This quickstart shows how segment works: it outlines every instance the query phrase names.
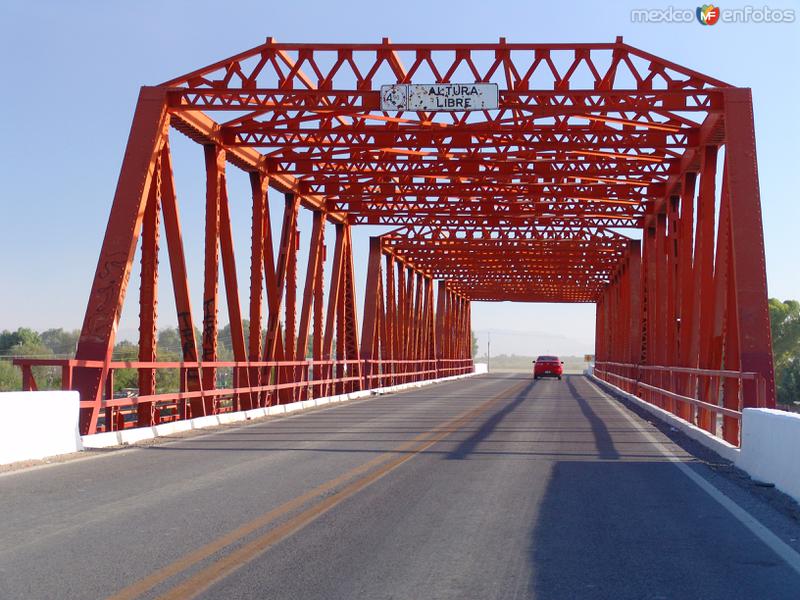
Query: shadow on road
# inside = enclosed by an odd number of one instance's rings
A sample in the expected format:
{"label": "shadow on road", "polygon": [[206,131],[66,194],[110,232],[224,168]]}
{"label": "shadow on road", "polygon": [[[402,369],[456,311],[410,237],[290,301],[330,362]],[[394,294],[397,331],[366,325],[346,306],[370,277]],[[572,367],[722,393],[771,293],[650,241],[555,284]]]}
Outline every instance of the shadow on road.
{"label": "shadow on road", "polygon": [[528,394],[536,383],[531,379],[527,385],[515,395],[511,401],[507,403],[489,417],[474,433],[464,440],[451,452],[447,455],[447,459],[463,459],[473,452],[479,443],[490,435],[510,413],[511,413],[524,401],[528,398]]}
{"label": "shadow on road", "polygon": [[602,410],[590,400],[595,397],[579,379],[567,378],[567,388],[593,429],[598,453],[594,460],[554,462],[534,516],[529,536],[530,592],[535,598],[628,599],[651,598],[701,598],[705,599],[798,598],[798,576],[765,545],[756,542],[752,535],[669,461],[658,456],[643,462],[623,450],[631,444],[631,428],[616,414]]}
{"label": "shadow on road", "polygon": [[590,423],[595,440],[596,447],[599,454],[599,458],[606,459],[617,460],[620,456],[615,446],[611,435],[605,423],[592,408],[590,404],[577,390],[574,384],[573,376],[566,376],[566,383],[571,396],[577,403],[583,415]]}

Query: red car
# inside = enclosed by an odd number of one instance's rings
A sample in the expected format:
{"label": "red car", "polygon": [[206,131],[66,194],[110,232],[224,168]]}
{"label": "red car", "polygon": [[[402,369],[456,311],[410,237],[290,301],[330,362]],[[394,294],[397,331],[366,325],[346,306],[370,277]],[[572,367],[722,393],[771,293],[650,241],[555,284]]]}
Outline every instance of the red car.
{"label": "red car", "polygon": [[541,377],[556,377],[560,380],[562,379],[563,371],[563,362],[556,356],[539,356],[534,362],[534,368],[533,372],[535,381]]}

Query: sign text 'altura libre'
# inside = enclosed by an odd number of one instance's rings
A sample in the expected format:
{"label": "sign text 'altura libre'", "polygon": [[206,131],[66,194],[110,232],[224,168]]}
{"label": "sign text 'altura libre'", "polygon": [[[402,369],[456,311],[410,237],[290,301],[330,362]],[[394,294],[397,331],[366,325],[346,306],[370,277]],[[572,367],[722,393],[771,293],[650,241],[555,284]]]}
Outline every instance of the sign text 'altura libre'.
{"label": "sign text 'altura libre'", "polygon": [[460,84],[447,83],[449,84],[405,84],[385,85],[381,87],[381,111],[464,111],[498,109],[498,85],[490,83]]}

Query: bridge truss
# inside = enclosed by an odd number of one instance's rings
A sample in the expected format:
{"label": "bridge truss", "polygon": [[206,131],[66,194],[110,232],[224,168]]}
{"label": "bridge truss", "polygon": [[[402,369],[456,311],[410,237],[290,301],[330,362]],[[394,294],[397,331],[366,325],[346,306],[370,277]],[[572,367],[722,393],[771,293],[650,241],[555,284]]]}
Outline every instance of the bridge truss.
{"label": "bridge truss", "polygon": [[[743,406],[775,405],[752,103],[749,89],[737,88],[632,47],[620,39],[598,44],[394,44],[302,44],[268,41],[242,53],[158,85],[141,90],[75,359],[62,364],[67,386],[81,391],[83,432],[154,423],[161,419],[194,417],[471,370],[470,301],[588,302],[597,304],[597,374],[715,432],[720,415],[725,439],[738,440],[738,414]],[[204,146],[206,190],[202,316],[192,312],[169,138],[176,131]],[[465,112],[385,112],[380,109],[380,86],[387,83],[493,82],[499,86],[499,109]],[[181,392],[166,394],[156,389],[157,349],[158,257],[162,220],[182,345]],[[252,183],[248,338],[244,338],[225,174],[230,166],[246,171]],[[111,351],[138,244],[141,248],[139,362],[113,363]],[[139,395],[130,418],[118,418],[121,402],[112,399],[113,371],[123,365],[139,369]],[[220,266],[230,319],[234,362],[220,363],[217,355]],[[298,211],[313,213],[305,285],[297,285]],[[354,256],[350,228],[361,223],[394,227],[371,241],[369,256]],[[360,329],[356,315],[354,261],[366,261],[368,270]],[[286,195],[282,215],[271,215],[266,194],[271,187]],[[233,369],[234,386],[220,390],[217,369]],[[325,223],[336,226],[332,253],[326,252]],[[280,239],[275,253],[270,220],[281,218]],[[34,385],[30,361],[22,365],[29,387]],[[327,285],[322,273],[327,263],[332,274]],[[195,339],[195,324],[201,322],[201,339]],[[310,338],[312,361],[305,360]]]}

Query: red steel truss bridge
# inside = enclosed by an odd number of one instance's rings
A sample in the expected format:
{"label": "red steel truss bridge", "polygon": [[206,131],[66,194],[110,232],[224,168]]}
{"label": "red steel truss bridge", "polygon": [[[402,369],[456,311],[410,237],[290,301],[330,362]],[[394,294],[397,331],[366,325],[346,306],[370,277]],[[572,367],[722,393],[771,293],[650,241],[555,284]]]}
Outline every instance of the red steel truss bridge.
{"label": "red steel truss bridge", "polygon": [[[775,404],[751,90],[733,86],[628,45],[620,37],[612,43],[578,44],[493,43],[477,44],[323,44],[266,42],[239,54],[158,85],[141,89],[74,361],[21,361],[26,389],[36,389],[35,369],[45,363],[62,367],[64,388],[81,392],[81,430],[87,434],[471,372],[470,301],[580,302],[597,304],[595,374],[737,444],[742,407]],[[203,145],[206,197],[203,285],[202,314],[193,313],[169,141],[177,133]],[[497,84],[498,107],[456,112],[381,110],[381,85]],[[226,174],[232,168],[246,171],[252,187],[249,306],[240,307]],[[141,254],[138,362],[112,361],[115,336],[137,249]],[[159,293],[174,297],[182,347],[181,362],[159,362],[156,329]],[[221,282],[231,323],[232,362],[217,360]],[[298,282],[298,211],[313,213],[305,280]],[[354,256],[351,229],[360,224],[391,226],[390,232],[371,238],[369,256]],[[138,398],[113,398],[114,371],[121,368],[138,369]],[[363,314],[357,315],[354,261],[368,263]],[[180,392],[158,390],[158,369],[180,369]],[[284,193],[283,214],[269,214],[268,189]],[[158,289],[159,269],[170,269],[172,290]],[[218,371],[232,371],[232,383],[221,387]],[[280,219],[280,239],[272,239],[272,221]],[[169,260],[159,266],[159,249],[165,244]],[[326,224],[335,226],[335,239],[325,239]]]}

